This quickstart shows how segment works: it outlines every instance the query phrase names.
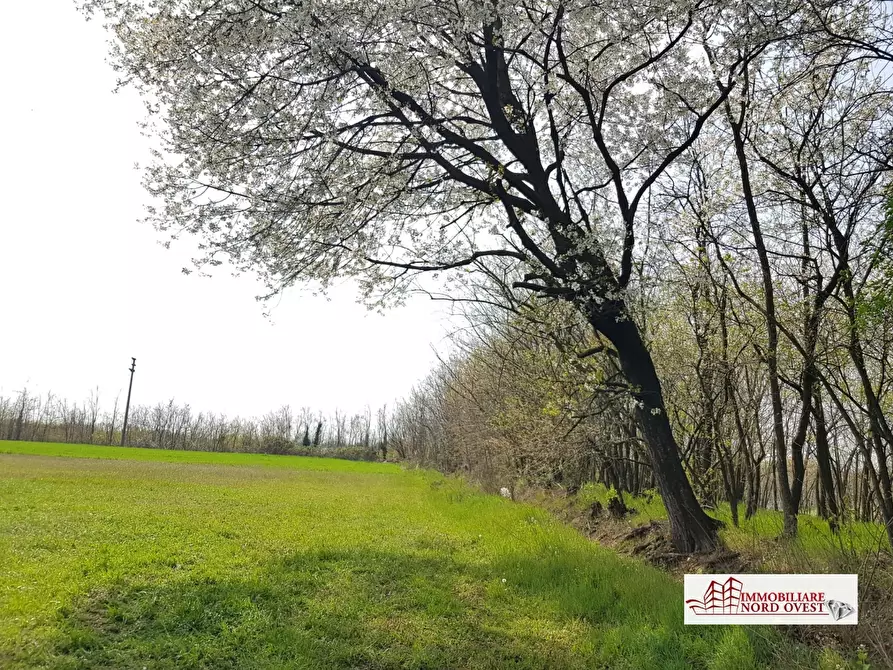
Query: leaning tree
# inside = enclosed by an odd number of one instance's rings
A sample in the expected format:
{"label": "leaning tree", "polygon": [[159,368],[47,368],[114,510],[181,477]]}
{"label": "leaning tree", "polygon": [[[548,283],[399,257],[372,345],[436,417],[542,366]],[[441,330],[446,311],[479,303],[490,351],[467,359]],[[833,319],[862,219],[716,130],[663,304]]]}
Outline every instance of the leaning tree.
{"label": "leaning tree", "polygon": [[[678,551],[705,551],[717,545],[716,523],[700,508],[683,469],[667,415],[657,372],[630,305],[641,255],[636,242],[648,231],[647,195],[697,139],[708,120],[735,92],[740,72],[770,45],[811,32],[809,2],[676,0],[586,2],[582,0],[400,0],[355,2],[348,0],[86,0],[85,12],[103,17],[113,32],[113,62],[126,82],[144,92],[161,148],[145,179],[157,202],[149,217],[162,232],[198,235],[204,255],[197,262],[219,264],[221,256],[261,273],[274,293],[302,279],[326,284],[335,277],[355,277],[371,300],[394,300],[421,272],[480,272],[492,263],[515,263],[521,276],[513,288],[572,303],[615,354],[626,378]],[[821,15],[833,24],[835,13]]]}

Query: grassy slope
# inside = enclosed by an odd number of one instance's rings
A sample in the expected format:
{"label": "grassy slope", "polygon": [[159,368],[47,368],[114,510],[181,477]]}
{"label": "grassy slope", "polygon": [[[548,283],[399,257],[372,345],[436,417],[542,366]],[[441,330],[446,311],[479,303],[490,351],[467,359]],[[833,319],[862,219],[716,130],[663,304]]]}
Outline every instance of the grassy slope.
{"label": "grassy slope", "polygon": [[[309,459],[0,443],[0,500],[0,667],[29,668],[631,668],[834,668],[839,659],[793,646],[766,628],[683,627],[682,587],[660,572],[596,546],[540,510],[479,494],[439,475],[380,465]],[[64,458],[39,455],[62,453],[104,458]]]}
{"label": "grassy slope", "polygon": [[[739,528],[733,527],[728,503],[723,503],[711,514],[727,524],[720,533],[725,545],[732,549],[760,559],[765,571],[809,571],[824,572],[845,567],[851,568],[860,558],[888,546],[884,528],[878,523],[852,522],[845,524],[837,535],[831,533],[827,522],[815,516],[800,514],[798,538],[781,544],[773,541],[781,535],[783,521],[781,512],[760,509],[751,519],[744,519],[744,506],[739,506]],[[667,518],[666,511],[658,495],[644,497],[626,496],[626,504],[636,511],[629,520],[633,526]],[[579,492],[578,505],[586,507],[597,501],[606,507],[611,493],[604,485],[588,484]]]}

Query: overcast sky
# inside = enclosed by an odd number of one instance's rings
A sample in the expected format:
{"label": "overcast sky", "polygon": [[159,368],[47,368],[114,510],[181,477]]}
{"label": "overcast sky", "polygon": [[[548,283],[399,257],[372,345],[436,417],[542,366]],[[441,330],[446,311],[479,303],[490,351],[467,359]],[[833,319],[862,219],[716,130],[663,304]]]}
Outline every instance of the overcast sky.
{"label": "overcast sky", "polygon": [[431,345],[441,348],[446,325],[439,306],[422,297],[381,317],[356,304],[354,288],[346,284],[329,301],[294,289],[274,304],[270,320],[263,316],[264,307],[254,299],[264,288],[250,277],[205,279],[180,273],[191,257],[186,244],[165,251],[158,243],[159,233],[139,222],[147,198],[133,164],[146,162],[148,141],[140,135],[141,103],[134,92],[112,93],[116,76],[107,63],[105,36],[100,24],[83,20],[71,0],[7,3],[0,27],[0,70],[4,92],[0,120],[4,135],[0,163],[0,392],[6,396],[25,387],[42,394],[49,390],[73,400],[81,400],[98,385],[106,408],[127,383],[131,355],[137,358],[133,402],[152,404],[172,397],[197,409],[245,415],[260,414],[281,405],[358,411],[367,403],[373,408],[402,395],[436,360]]}

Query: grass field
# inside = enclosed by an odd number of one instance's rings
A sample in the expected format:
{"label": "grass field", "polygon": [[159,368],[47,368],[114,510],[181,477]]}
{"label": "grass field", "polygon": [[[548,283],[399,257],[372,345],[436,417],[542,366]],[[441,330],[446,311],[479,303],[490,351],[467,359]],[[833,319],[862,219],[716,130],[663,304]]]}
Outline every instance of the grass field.
{"label": "grass field", "polygon": [[0,442],[0,668],[337,668],[378,669],[501,668],[722,669],[847,667],[837,655],[796,646],[769,628],[683,627],[682,587],[665,574],[597,546],[539,509],[480,494],[458,482],[429,472],[403,470],[396,466],[320,459]]}

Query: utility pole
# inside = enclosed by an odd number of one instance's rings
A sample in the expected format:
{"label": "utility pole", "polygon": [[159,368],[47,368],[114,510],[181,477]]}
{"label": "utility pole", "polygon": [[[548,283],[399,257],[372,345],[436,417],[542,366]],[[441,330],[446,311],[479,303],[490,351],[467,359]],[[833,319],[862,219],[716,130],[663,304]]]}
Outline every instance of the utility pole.
{"label": "utility pole", "polygon": [[131,374],[129,386],[122,431],[121,446],[125,446],[125,442],[126,438],[130,403],[133,379],[133,375],[135,371],[135,365],[136,359],[132,357],[132,364],[129,370]]}

